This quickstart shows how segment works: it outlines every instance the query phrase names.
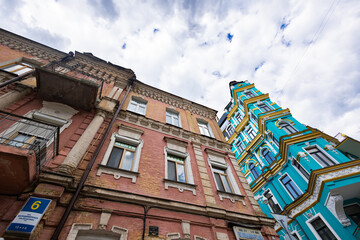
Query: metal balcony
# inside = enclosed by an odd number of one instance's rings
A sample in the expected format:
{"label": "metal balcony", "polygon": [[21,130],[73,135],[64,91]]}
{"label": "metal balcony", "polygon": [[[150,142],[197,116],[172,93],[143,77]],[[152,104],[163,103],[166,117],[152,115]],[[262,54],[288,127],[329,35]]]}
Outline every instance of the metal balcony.
{"label": "metal balcony", "polygon": [[59,127],[33,119],[5,112],[0,110],[0,166],[3,171],[0,175],[0,181],[9,183],[0,188],[0,193],[15,193],[20,192],[31,184],[36,178],[42,165],[50,159],[54,158],[58,154],[59,136]]}

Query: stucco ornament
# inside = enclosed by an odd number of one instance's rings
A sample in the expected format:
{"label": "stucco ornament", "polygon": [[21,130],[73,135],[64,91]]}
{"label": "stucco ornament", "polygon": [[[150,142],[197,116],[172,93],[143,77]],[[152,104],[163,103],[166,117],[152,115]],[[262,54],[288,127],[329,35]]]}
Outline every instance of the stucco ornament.
{"label": "stucco ornament", "polygon": [[342,195],[338,194],[333,194],[331,195],[330,195],[326,204],[326,206],[330,211],[340,222],[344,227],[350,226],[351,224],[351,223],[350,219],[348,219],[344,211],[343,204],[343,199]]}

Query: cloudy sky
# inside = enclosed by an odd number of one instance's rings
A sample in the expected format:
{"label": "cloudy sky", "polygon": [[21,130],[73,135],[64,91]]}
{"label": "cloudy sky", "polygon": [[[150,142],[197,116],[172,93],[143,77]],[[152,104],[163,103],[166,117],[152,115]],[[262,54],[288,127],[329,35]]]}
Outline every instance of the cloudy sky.
{"label": "cloudy sky", "polygon": [[65,52],[71,51],[90,52],[103,59],[133,70],[140,81],[207,106],[217,110],[220,117],[230,98],[228,84],[232,80],[249,80],[284,108],[288,107],[296,118],[303,123],[319,129],[333,136],[340,131],[360,140],[360,0],[261,0],[257,1],[223,0],[187,0],[183,1],[149,0],[114,1],[108,0],[59,0],[55,1],[31,0],[26,1],[12,0],[0,0],[0,27]]}

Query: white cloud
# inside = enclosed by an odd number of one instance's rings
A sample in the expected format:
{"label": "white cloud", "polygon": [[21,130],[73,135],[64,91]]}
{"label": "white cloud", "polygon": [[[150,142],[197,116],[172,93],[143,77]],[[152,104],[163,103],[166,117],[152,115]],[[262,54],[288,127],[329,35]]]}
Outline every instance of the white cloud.
{"label": "white cloud", "polygon": [[[81,52],[90,52],[99,57],[135,71],[138,79],[146,83],[215,109],[221,114],[230,97],[228,83],[233,80],[248,80],[255,83],[262,92],[269,93],[271,98],[285,108],[289,107],[294,116],[302,123],[318,128],[332,135],[340,131],[353,137],[360,139],[359,119],[360,113],[360,45],[360,16],[358,12],[360,2],[356,0],[342,1],[335,0],[330,2],[325,0],[289,1],[282,0],[264,1],[185,1],[178,2],[160,1],[112,1],[91,0],[73,1],[69,0],[55,1],[10,1],[0,0],[0,27],[64,51],[77,50]],[[227,39],[228,32],[233,36],[231,43]],[[126,49],[121,48],[126,43]]]}

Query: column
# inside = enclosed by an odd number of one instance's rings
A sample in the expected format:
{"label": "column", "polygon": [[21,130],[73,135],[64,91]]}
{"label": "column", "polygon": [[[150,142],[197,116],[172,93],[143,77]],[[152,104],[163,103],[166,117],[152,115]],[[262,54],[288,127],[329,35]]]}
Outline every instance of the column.
{"label": "column", "polygon": [[71,175],[75,169],[76,169],[89,146],[92,140],[94,139],[95,135],[103,122],[105,118],[105,114],[101,112],[98,112],[93,119],[82,135],[78,140],[67,156],[64,161],[61,165],[58,170],[59,172]]}

